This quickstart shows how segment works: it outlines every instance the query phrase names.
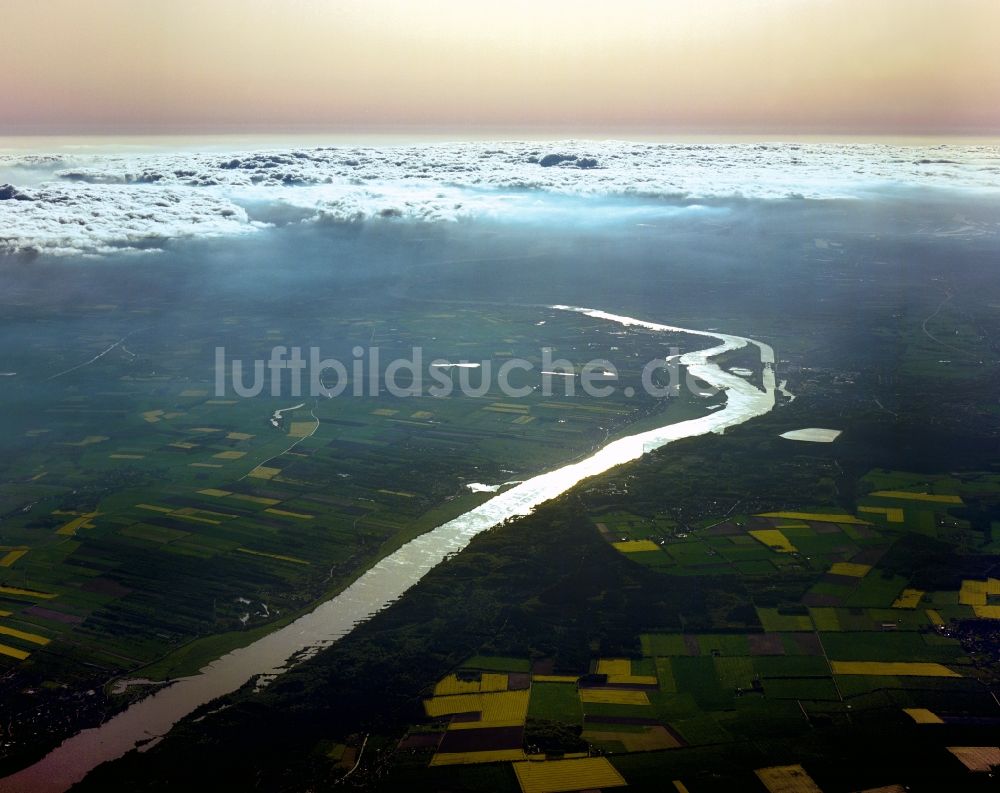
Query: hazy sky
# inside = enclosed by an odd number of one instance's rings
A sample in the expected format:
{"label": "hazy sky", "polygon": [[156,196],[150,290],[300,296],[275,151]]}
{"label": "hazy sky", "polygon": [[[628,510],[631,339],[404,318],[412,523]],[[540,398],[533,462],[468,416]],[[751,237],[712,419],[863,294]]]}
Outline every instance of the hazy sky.
{"label": "hazy sky", "polygon": [[417,127],[439,130],[530,128],[607,131],[632,129],[729,132],[1000,133],[1000,0],[0,0],[0,27],[4,32],[4,66],[0,84],[0,133],[259,131]]}

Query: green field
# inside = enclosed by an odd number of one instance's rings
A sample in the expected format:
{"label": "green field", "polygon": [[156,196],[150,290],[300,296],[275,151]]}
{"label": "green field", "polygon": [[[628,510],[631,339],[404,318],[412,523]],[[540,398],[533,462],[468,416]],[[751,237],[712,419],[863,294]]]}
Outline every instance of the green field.
{"label": "green field", "polygon": [[568,683],[551,683],[537,682],[532,685],[528,713],[530,718],[543,719],[571,724],[578,724],[582,722],[583,711],[577,690],[576,685]]}
{"label": "green field", "polygon": [[[513,403],[497,387],[480,397],[432,397],[428,379],[417,396],[370,395],[366,380],[350,381],[344,397],[331,399],[289,396],[238,398],[229,382],[225,394],[215,395],[214,347],[225,346],[228,361],[259,357],[274,344],[321,344],[324,355],[351,361],[353,346],[378,347],[383,363],[422,348],[423,357],[500,363],[514,355],[537,365],[525,382],[536,385],[542,346],[576,359],[581,338],[588,340],[587,356],[641,360],[657,355],[664,339],[638,336],[623,341],[595,319],[545,309],[489,310],[379,303],[377,312],[361,298],[316,312],[248,311],[239,299],[172,304],[151,293],[111,295],[99,305],[79,305],[72,314],[44,304],[24,310],[18,321],[39,323],[18,354],[19,379],[5,384],[4,430],[9,453],[0,462],[0,549],[19,549],[0,573],[0,627],[51,638],[44,647],[10,635],[0,659],[12,712],[56,714],[81,691],[98,689],[122,674],[161,680],[191,674],[226,651],[248,644],[338,591],[382,556],[489,498],[466,487],[471,482],[500,483],[517,480],[573,459],[626,429],[699,414],[694,401],[653,399],[639,389],[640,364],[624,363],[621,382],[635,384],[638,396],[601,398],[534,391]],[[529,662],[477,659],[468,663],[489,670],[527,671]],[[78,369],[115,339],[127,336],[128,343]],[[136,315],[164,328],[155,333],[135,328]],[[295,407],[272,426],[273,411]],[[358,384],[366,395],[349,396]],[[119,706],[118,699],[93,708]]]}

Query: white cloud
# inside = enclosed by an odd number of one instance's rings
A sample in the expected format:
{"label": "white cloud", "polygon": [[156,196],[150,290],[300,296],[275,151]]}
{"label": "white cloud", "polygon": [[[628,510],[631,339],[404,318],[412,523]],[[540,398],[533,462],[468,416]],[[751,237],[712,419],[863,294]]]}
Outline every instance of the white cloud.
{"label": "white cloud", "polygon": [[248,219],[244,209],[218,196],[188,189],[147,187],[109,188],[105,186],[66,184],[19,190],[19,198],[0,201],[0,250],[12,253],[38,252],[58,255],[75,254],[101,255],[126,250],[156,249],[167,239],[180,237],[215,236],[252,231],[255,227]]}
{"label": "white cloud", "polygon": [[[156,249],[172,238],[250,233],[261,226],[247,216],[268,217],[262,206],[295,207],[285,218],[351,221],[371,218],[442,222],[474,217],[523,219],[535,214],[585,212],[588,198],[606,196],[628,197],[654,211],[674,210],[695,203],[724,203],[733,199],[852,198],[888,187],[939,187],[996,191],[1000,185],[997,146],[902,147],[879,144],[672,144],[568,141],[557,143],[466,143],[373,147],[338,147],[226,153],[176,152],[123,154],[22,155],[0,153],[0,172],[13,182],[11,196],[0,190],[0,250],[103,254],[123,249]],[[29,170],[37,176],[29,182],[18,177]]]}

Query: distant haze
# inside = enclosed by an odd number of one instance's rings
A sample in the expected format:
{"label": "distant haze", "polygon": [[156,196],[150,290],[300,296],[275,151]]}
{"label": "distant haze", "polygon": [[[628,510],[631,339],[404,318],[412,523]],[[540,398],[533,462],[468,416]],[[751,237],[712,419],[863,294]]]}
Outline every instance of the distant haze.
{"label": "distant haze", "polygon": [[932,134],[942,132],[989,134],[1000,131],[1000,60],[995,55],[1000,9],[997,0],[698,0],[420,0],[211,0],[35,0],[3,3],[5,66],[0,88],[0,134],[50,133],[207,132],[412,128],[461,130],[518,128],[740,132]]}

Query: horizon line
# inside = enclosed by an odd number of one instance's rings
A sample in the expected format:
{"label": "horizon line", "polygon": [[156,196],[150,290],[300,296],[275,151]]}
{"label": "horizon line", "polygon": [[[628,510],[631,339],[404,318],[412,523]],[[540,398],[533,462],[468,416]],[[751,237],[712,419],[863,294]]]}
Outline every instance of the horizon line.
{"label": "horizon line", "polygon": [[925,130],[913,130],[774,128],[712,129],[672,128],[666,129],[643,126],[597,127],[566,125],[461,125],[401,124],[397,125],[336,126],[297,126],[278,128],[246,128],[237,126],[222,128],[179,127],[126,129],[102,127],[69,130],[40,128],[0,130],[0,141],[39,139],[62,140],[85,139],[144,139],[209,138],[218,139],[251,138],[308,138],[328,136],[339,138],[434,139],[458,142],[468,140],[495,140],[502,141],[535,140],[566,141],[571,140],[657,142],[668,142],[672,139],[772,140],[827,139],[833,142],[846,139],[905,140],[954,139],[1000,142],[1000,129],[979,129],[961,128]]}

